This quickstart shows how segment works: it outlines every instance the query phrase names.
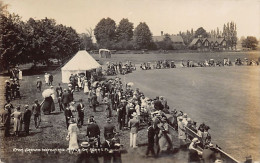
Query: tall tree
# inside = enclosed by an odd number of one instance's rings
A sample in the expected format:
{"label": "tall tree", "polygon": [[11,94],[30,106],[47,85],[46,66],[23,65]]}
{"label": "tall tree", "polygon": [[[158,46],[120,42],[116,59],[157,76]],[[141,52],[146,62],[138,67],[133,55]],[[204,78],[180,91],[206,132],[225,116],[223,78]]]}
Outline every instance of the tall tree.
{"label": "tall tree", "polygon": [[133,28],[133,23],[129,22],[129,20],[127,19],[122,19],[119,23],[118,28],[117,26],[116,33],[117,41],[119,42],[124,40],[128,41],[132,40],[133,36],[133,32],[134,26]]}
{"label": "tall tree", "polygon": [[135,29],[134,31],[134,35],[133,39],[134,39],[135,48],[140,49],[148,49],[152,42],[152,34],[148,26],[145,22],[141,22]]}
{"label": "tall tree", "polygon": [[96,38],[98,44],[100,48],[110,48],[114,42],[116,31],[116,25],[115,21],[110,18],[104,18],[100,20],[100,21],[96,26],[94,30],[94,34]]}

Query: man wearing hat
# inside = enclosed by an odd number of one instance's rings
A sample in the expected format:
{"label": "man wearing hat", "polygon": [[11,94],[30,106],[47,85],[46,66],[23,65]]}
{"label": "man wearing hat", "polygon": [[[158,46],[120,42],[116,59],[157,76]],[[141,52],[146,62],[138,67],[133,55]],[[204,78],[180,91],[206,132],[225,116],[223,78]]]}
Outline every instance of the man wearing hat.
{"label": "man wearing hat", "polygon": [[34,116],[35,128],[38,128],[39,126],[40,121],[41,117],[41,111],[40,107],[41,109],[40,103],[39,105],[37,98],[34,102],[33,106],[32,107],[32,112]]}
{"label": "man wearing hat", "polygon": [[92,119],[90,119],[90,123],[87,128],[87,132],[86,132],[87,134],[86,135],[89,139],[93,141],[93,140],[97,139],[98,143],[98,147],[100,147],[100,129],[98,125],[94,122],[94,118]]}
{"label": "man wearing hat", "polygon": [[24,129],[26,133],[26,135],[29,135],[29,129],[30,121],[32,113],[32,112],[33,111],[29,110],[29,106],[27,105],[25,105],[25,111],[23,116],[24,128]]}
{"label": "man wearing hat", "polygon": [[40,79],[40,77],[37,77],[37,83],[36,81],[37,90],[41,92],[42,82]]}
{"label": "man wearing hat", "polygon": [[11,100],[11,89],[10,84],[8,80],[6,80],[5,83],[6,83],[5,88],[5,93],[6,101],[9,100]]}
{"label": "man wearing hat", "polygon": [[109,118],[107,118],[106,122],[107,122],[104,126],[104,138],[107,140],[109,140],[113,138],[115,133],[116,133],[116,129],[114,125],[111,123],[113,121]]}
{"label": "man wearing hat", "polygon": [[79,99],[79,104],[77,105],[78,117],[79,121],[78,119],[78,125],[79,123],[82,127],[83,126],[84,118],[84,112],[85,108],[83,102],[82,104],[82,99]]}
{"label": "man wearing hat", "polygon": [[121,100],[121,101],[117,108],[118,123],[118,126],[119,130],[122,130],[122,126],[123,128],[125,124],[126,108],[126,100],[122,99]]}
{"label": "man wearing hat", "polygon": [[137,142],[136,144],[137,140],[137,135],[139,127],[139,121],[138,121],[136,112],[135,111],[132,115],[133,118],[128,122],[128,126],[130,129],[130,147],[137,148]]}
{"label": "man wearing hat", "polygon": [[71,102],[70,99],[70,95],[67,91],[67,89],[64,89],[64,91],[61,97],[61,101],[63,105],[63,109],[64,108]]}

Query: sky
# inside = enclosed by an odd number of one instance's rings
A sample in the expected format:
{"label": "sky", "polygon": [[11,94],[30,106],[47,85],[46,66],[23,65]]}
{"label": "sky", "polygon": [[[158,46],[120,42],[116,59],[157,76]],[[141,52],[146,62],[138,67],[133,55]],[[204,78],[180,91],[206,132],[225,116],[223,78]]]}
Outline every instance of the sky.
{"label": "sky", "polygon": [[202,27],[207,31],[219,28],[221,30],[223,29],[223,25],[232,21],[236,23],[237,27],[238,37],[245,36],[255,36],[260,39],[260,0],[3,0],[4,3],[9,5],[8,8],[8,12],[18,14],[25,21],[31,17],[37,19],[41,19],[46,17],[55,19],[57,23],[72,27],[79,33],[84,33],[91,28],[94,29],[98,22],[103,18],[109,17],[114,20],[118,24],[122,18],[128,18],[130,22],[134,23],[134,28],[141,22],[146,22],[154,36],[160,35],[162,31],[169,34],[177,34],[181,31],[185,31],[193,29],[194,31],[200,27]]}

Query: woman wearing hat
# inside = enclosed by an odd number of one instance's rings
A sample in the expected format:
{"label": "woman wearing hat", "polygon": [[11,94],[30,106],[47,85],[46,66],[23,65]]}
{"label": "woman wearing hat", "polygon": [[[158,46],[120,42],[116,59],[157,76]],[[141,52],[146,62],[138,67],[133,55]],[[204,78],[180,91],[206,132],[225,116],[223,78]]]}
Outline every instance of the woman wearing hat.
{"label": "woman wearing hat", "polygon": [[16,136],[19,136],[19,134],[22,129],[22,112],[20,111],[20,107],[18,106],[15,111],[11,114],[11,117],[14,117],[14,132]]}
{"label": "woman wearing hat", "polygon": [[186,138],[185,127],[182,121],[183,119],[183,117],[182,116],[178,117],[179,122],[178,120],[178,137],[180,140],[180,147],[184,147],[186,144]]}
{"label": "woman wearing hat", "polygon": [[67,135],[66,139],[69,140],[69,148],[67,149],[71,150],[75,150],[79,148],[77,137],[77,136],[79,132],[79,128],[78,130],[77,124],[75,118],[71,118],[69,121],[68,135]]}
{"label": "woman wearing hat", "polygon": [[195,139],[194,137],[190,145],[189,146],[189,162],[200,162],[200,158],[199,155],[202,155],[202,151],[198,149],[198,144],[201,142],[198,140],[199,139],[195,137]]}

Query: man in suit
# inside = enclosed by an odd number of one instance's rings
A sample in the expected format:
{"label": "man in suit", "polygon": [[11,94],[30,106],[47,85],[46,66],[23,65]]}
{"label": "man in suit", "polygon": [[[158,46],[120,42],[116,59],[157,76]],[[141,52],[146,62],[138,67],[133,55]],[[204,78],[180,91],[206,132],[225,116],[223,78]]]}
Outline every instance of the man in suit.
{"label": "man in suit", "polygon": [[86,136],[91,140],[93,141],[93,140],[97,139],[98,145],[99,148],[100,146],[100,129],[98,125],[94,122],[94,119],[90,119],[90,123],[87,128],[87,132]]}
{"label": "man in suit", "polygon": [[67,104],[63,105],[65,106],[65,111],[64,111],[66,123],[67,128],[68,130],[69,124],[70,117],[71,119],[73,116],[72,112]]}
{"label": "man in suit", "polygon": [[113,121],[109,118],[107,118],[107,121],[105,122],[107,122],[104,126],[104,138],[107,140],[109,140],[113,138],[116,131],[116,130],[115,126],[111,123]]}
{"label": "man in suit", "polygon": [[148,146],[146,152],[146,156],[148,156],[151,150],[151,154],[155,157],[155,153],[154,148],[155,138],[156,140],[158,139],[159,129],[156,124],[151,124],[151,123],[150,121],[148,125],[150,125],[147,130],[148,132]]}
{"label": "man in suit", "polygon": [[5,134],[3,135],[6,137],[10,136],[10,131],[9,131],[10,129],[11,115],[9,111],[8,107],[5,107],[1,114],[2,118],[1,116],[2,120],[2,122],[4,125]]}
{"label": "man in suit", "polygon": [[126,111],[126,100],[122,99],[119,105],[118,106],[117,110],[118,122],[118,126],[119,130],[123,129],[121,128],[124,127],[125,123]]}
{"label": "man in suit", "polygon": [[69,106],[67,105],[71,102],[70,99],[70,95],[67,91],[67,89],[64,89],[64,91],[61,98],[61,101],[63,105],[63,109],[64,108],[67,106]]}
{"label": "man in suit", "polygon": [[39,104],[37,99],[33,102],[35,102],[32,107],[32,112],[34,116],[35,128],[38,128],[39,126],[40,121],[41,117],[41,108],[40,104]]}
{"label": "man in suit", "polygon": [[78,117],[78,125],[81,124],[79,125],[83,126],[84,116],[84,110],[85,108],[83,102],[82,104],[82,99],[79,99],[79,104],[77,105]]}
{"label": "man in suit", "polygon": [[30,121],[32,113],[32,112],[33,111],[29,110],[29,106],[27,105],[25,105],[25,111],[23,116],[24,128],[24,129],[26,133],[26,135],[29,135],[29,131]]}

